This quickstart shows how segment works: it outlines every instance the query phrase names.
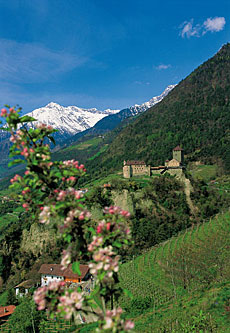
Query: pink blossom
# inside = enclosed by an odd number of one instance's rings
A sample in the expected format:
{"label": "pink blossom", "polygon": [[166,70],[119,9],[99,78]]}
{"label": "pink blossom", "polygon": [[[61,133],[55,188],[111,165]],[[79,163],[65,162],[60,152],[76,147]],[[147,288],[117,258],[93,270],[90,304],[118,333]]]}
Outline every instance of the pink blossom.
{"label": "pink blossom", "polygon": [[119,268],[119,256],[114,256],[115,253],[112,250],[112,246],[109,246],[104,248],[99,248],[98,251],[94,252],[93,257],[93,261],[94,259],[95,263],[90,263],[89,266],[91,274],[96,275],[97,275],[102,272],[106,272],[104,279],[113,277],[113,272],[118,272]]}
{"label": "pink blossom", "polygon": [[68,178],[67,177],[67,181],[74,182],[72,181],[76,181],[76,177],[72,176]]}
{"label": "pink blossom", "polygon": [[29,191],[30,193],[30,189],[27,189],[22,191],[22,195],[24,195],[28,193]]}
{"label": "pink blossom", "polygon": [[23,178],[19,175],[17,174],[9,181],[12,183],[13,183]]}
{"label": "pink blossom", "polygon": [[88,250],[91,252],[93,252],[95,248],[101,246],[103,243],[103,237],[101,236],[99,237],[93,236],[93,240],[88,246]]}
{"label": "pink blossom", "polygon": [[12,143],[16,143],[17,139],[17,138],[13,133],[10,138],[10,140]]}
{"label": "pink blossom", "polygon": [[28,207],[29,209],[29,204],[27,203],[23,203],[22,207],[27,211],[29,210]]}
{"label": "pink blossom", "polygon": [[40,223],[45,224],[49,224],[51,215],[50,208],[49,206],[45,206],[45,208],[44,206],[40,214],[39,215],[39,219]]}
{"label": "pink blossom", "polygon": [[35,302],[38,306],[38,310],[44,310],[46,306],[46,302],[45,298],[47,290],[47,287],[45,286],[40,288],[39,288],[35,291],[34,296],[34,300]]}
{"label": "pink blossom", "polygon": [[61,266],[63,267],[61,268],[62,270],[66,269],[71,262],[71,254],[70,250],[63,250],[62,255]]}
{"label": "pink blossom", "polygon": [[17,130],[16,133],[19,137],[22,137],[24,134],[22,130]]}
{"label": "pink blossom", "polygon": [[102,229],[102,228],[99,224],[97,227],[97,231],[95,232],[100,233],[101,233]]}
{"label": "pink blossom", "polygon": [[85,219],[85,215],[84,212],[81,212],[81,213],[78,218],[80,220],[84,220]]}
{"label": "pink blossom", "polygon": [[25,156],[26,157],[30,156],[29,155],[28,150],[29,149],[25,147],[21,153],[21,155]]}
{"label": "pink blossom", "polygon": [[75,197],[77,200],[81,198],[83,195],[82,196],[82,192],[78,191],[75,191]]}
{"label": "pink blossom", "polygon": [[62,191],[59,192],[57,199],[59,201],[63,201],[63,200],[66,196],[66,192],[62,190]]}
{"label": "pink blossom", "polygon": [[135,325],[134,324],[131,320],[127,320],[124,325],[124,329],[125,331],[132,330],[133,329]]}
{"label": "pink blossom", "polygon": [[7,109],[3,108],[2,107],[0,116],[3,117],[7,115]]}
{"label": "pink blossom", "polygon": [[123,210],[121,211],[121,215],[122,215],[127,218],[129,218],[131,214],[127,211]]}

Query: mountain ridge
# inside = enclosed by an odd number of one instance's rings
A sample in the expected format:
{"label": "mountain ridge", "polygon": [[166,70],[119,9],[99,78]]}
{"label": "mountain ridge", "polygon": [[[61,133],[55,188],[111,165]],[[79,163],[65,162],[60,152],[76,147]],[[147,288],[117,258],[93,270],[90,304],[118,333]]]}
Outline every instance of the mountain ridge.
{"label": "mountain ridge", "polygon": [[222,47],[220,51],[202,64],[183,80],[159,103],[150,108],[122,130],[114,139],[105,152],[100,155],[100,160],[96,158],[88,163],[88,169],[95,170],[96,165],[100,163],[102,169],[107,171],[108,173],[121,168],[123,160],[131,159],[136,159],[145,160],[146,164],[157,165],[162,165],[166,159],[170,157],[172,148],[181,144],[187,156],[187,162],[199,160],[205,163],[216,163],[226,171],[230,169],[230,81],[230,44],[228,43]]}
{"label": "mountain ridge", "polygon": [[149,101],[139,105],[137,103],[133,106],[121,110],[115,114],[109,115],[100,120],[92,127],[82,132],[78,133],[65,142],[66,145],[70,144],[77,141],[84,136],[104,134],[105,133],[112,130],[120,124],[124,119],[136,116],[141,113],[147,111],[149,108],[162,101],[168,94],[172,90],[176,87],[176,83],[175,85],[169,85],[161,94],[150,99]]}

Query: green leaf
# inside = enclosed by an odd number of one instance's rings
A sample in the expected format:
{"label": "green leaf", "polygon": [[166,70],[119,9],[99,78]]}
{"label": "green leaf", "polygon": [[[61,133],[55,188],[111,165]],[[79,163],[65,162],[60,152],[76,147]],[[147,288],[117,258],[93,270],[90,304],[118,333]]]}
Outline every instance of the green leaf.
{"label": "green leaf", "polygon": [[8,163],[8,167],[10,167],[17,164],[22,163],[27,163],[23,160],[19,159],[16,159]]}
{"label": "green leaf", "polygon": [[119,242],[115,241],[115,243],[114,241],[112,245],[118,248],[121,248],[122,244]]}
{"label": "green leaf", "polygon": [[20,119],[20,123],[27,122],[37,121],[36,120],[36,119],[32,117],[28,116],[22,116]]}
{"label": "green leaf", "polygon": [[131,299],[133,299],[133,294],[127,289],[123,289],[123,292]]}
{"label": "green leaf", "polygon": [[80,268],[80,263],[78,262],[74,262],[72,265],[72,270],[73,272],[78,274],[80,277],[81,273]]}
{"label": "green leaf", "polygon": [[70,243],[72,239],[72,236],[68,234],[69,235],[65,235],[64,237],[65,241],[68,241],[66,242]]}
{"label": "green leaf", "polygon": [[94,235],[96,234],[96,232],[94,228],[93,227],[89,227],[88,230],[89,231]]}
{"label": "green leaf", "polygon": [[2,127],[1,126],[0,130],[5,131],[10,131],[10,128],[6,127],[8,128]]}

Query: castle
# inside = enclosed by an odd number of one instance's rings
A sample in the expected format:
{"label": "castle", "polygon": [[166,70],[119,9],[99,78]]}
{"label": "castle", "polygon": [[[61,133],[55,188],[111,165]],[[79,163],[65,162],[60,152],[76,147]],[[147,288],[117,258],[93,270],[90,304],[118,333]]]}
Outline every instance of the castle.
{"label": "castle", "polygon": [[145,175],[150,176],[154,174],[158,174],[161,175],[165,173],[166,171],[170,173],[172,175],[177,175],[181,174],[183,169],[184,169],[184,150],[179,146],[178,146],[173,149],[173,159],[164,161],[166,162],[164,166],[153,166],[148,165],[143,161],[134,160],[132,161],[124,161],[123,172],[123,177],[125,178],[129,178],[134,176]]}

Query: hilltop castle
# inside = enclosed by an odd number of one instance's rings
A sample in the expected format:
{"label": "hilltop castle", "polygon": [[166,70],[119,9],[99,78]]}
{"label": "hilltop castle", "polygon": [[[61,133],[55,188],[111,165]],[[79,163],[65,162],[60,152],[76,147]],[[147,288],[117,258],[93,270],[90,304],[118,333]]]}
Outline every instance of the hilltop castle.
{"label": "hilltop castle", "polygon": [[159,175],[163,174],[167,171],[168,172],[172,175],[177,175],[181,174],[184,167],[184,150],[179,146],[178,146],[173,149],[173,159],[164,161],[166,162],[164,166],[153,166],[148,165],[143,161],[134,160],[132,161],[124,161],[123,172],[124,179],[125,178],[129,178],[134,176],[145,175],[150,176],[153,174],[159,174]]}

